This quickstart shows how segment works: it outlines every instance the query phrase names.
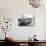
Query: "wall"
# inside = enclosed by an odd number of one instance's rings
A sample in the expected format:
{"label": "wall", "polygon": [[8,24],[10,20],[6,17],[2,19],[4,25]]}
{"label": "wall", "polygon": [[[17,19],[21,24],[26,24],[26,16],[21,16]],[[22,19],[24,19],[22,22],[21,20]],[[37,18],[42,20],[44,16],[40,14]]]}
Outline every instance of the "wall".
{"label": "wall", "polygon": [[[12,25],[10,31],[8,31],[10,34],[18,40],[26,40],[30,38],[28,37],[32,37],[35,33],[36,34],[38,39],[41,40],[46,40],[45,35],[46,34],[45,31],[45,20],[46,10],[45,6],[38,8],[34,8],[30,6],[28,0],[0,0],[0,15],[1,17],[5,16],[8,17],[6,16],[11,17],[13,17],[13,20]],[[35,27],[19,27],[18,24],[18,14],[33,14],[31,15],[35,14]],[[1,39],[4,37],[0,36],[0,40]],[[3,32],[1,31],[0,35],[3,35],[1,33]]]}

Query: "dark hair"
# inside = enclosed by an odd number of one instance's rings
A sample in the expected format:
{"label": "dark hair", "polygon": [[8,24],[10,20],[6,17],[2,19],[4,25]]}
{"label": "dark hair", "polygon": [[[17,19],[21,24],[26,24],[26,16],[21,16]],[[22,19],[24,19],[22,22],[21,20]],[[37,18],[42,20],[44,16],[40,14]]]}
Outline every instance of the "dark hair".
{"label": "dark hair", "polygon": [[36,35],[33,36],[36,37]]}

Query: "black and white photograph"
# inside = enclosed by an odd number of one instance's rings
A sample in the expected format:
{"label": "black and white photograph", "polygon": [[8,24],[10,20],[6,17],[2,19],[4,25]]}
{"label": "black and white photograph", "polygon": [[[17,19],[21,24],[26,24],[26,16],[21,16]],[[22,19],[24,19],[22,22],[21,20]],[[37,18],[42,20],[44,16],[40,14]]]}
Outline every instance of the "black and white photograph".
{"label": "black and white photograph", "polygon": [[[34,16],[32,15],[23,15],[19,18],[18,19],[18,25],[21,26],[32,26],[30,27],[34,26]],[[23,16],[23,17],[22,18],[22,16]]]}

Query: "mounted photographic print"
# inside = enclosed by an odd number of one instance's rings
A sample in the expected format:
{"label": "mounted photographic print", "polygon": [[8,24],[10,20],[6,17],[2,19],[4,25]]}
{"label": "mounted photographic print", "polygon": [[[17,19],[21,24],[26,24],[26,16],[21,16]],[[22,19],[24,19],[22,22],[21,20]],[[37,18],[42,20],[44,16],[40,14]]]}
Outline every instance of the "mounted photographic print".
{"label": "mounted photographic print", "polygon": [[31,26],[31,27],[35,25],[35,16],[33,15],[20,15],[18,19],[18,26]]}

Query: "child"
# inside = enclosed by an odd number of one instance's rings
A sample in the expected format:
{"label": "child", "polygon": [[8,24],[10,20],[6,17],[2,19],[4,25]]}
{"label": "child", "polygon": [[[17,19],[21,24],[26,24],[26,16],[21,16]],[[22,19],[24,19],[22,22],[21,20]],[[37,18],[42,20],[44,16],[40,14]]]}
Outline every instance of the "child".
{"label": "child", "polygon": [[33,41],[37,41],[37,38],[35,34],[34,37],[31,37],[35,40]]}

